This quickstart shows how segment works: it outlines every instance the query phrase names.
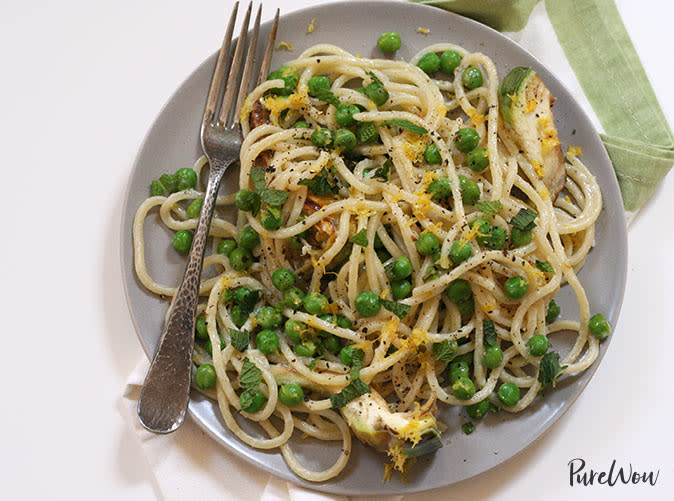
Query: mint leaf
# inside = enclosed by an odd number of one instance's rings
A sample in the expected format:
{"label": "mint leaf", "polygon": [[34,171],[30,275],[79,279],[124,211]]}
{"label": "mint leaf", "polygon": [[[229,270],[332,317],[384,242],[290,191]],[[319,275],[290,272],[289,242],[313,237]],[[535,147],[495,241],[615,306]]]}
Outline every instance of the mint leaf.
{"label": "mint leaf", "polygon": [[320,173],[311,178],[299,180],[298,184],[302,185],[306,185],[313,194],[317,195],[334,194],[338,193],[338,188],[331,179],[324,168]]}
{"label": "mint leaf", "polygon": [[330,400],[333,408],[336,409],[343,407],[352,400],[360,396],[370,392],[369,388],[361,379],[355,379],[346,387],[338,393],[330,396]]}
{"label": "mint leaf", "polygon": [[245,389],[251,389],[249,388],[257,389],[261,381],[262,371],[253,363],[246,357],[243,362],[242,368],[239,379],[240,386]]}
{"label": "mint leaf", "polygon": [[534,221],[538,214],[532,210],[528,208],[524,208],[519,211],[517,215],[510,220],[510,224],[515,228],[522,231],[532,230],[536,225]]}
{"label": "mint leaf", "polygon": [[497,342],[497,335],[495,330],[494,323],[491,319],[484,319],[483,322],[483,335],[484,341],[487,346],[494,346]]}
{"label": "mint leaf", "polygon": [[477,209],[481,211],[485,214],[490,216],[494,216],[502,210],[503,206],[501,202],[497,200],[493,201],[481,201],[476,204]]}
{"label": "mint leaf", "polygon": [[458,344],[456,340],[445,340],[433,344],[432,349],[433,354],[438,361],[445,363],[449,363],[455,358],[458,347]]}
{"label": "mint leaf", "polygon": [[258,165],[254,165],[251,169],[250,174],[250,178],[251,176],[253,184],[255,192],[262,192],[265,188],[265,172],[264,168]]}
{"label": "mint leaf", "polygon": [[261,193],[261,200],[270,205],[276,207],[280,207],[284,205],[288,198],[288,192],[280,190],[266,189]]}
{"label": "mint leaf", "polygon": [[403,129],[420,135],[428,133],[427,129],[417,125],[409,120],[405,119],[394,119],[387,122],[393,125],[397,126]]}
{"label": "mint leaf", "polygon": [[552,273],[553,274],[555,273],[554,269],[550,263],[545,261],[536,260],[535,264],[538,269],[544,272]]}
{"label": "mint leaf", "polygon": [[540,363],[538,378],[538,380],[542,385],[541,390],[551,383],[553,387],[556,385],[556,380],[560,372],[568,366],[560,366],[559,361],[560,355],[554,351],[550,351],[544,355]]}
{"label": "mint leaf", "polygon": [[393,313],[401,319],[408,315],[411,309],[410,305],[406,305],[399,303],[385,300],[381,300],[381,303],[384,308]]}
{"label": "mint leaf", "polygon": [[232,346],[238,351],[242,352],[248,347],[250,340],[250,336],[248,332],[244,330],[240,331],[233,329],[229,331]]}
{"label": "mint leaf", "polygon": [[350,238],[349,241],[362,247],[368,247],[367,230],[363,229],[357,233]]}

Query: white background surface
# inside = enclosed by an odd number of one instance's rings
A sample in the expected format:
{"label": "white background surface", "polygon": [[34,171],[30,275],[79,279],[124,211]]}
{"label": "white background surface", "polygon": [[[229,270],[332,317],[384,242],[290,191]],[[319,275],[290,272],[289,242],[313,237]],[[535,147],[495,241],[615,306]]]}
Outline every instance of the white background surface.
{"label": "white background surface", "polygon": [[[2,267],[2,341],[0,429],[0,499],[156,499],[152,477],[134,437],[127,431],[116,406],[125,378],[142,355],[123,296],[119,259],[120,214],[125,186],[137,150],[155,115],[184,78],[218,47],[231,2],[130,1],[102,2],[74,1],[3,3],[0,7],[0,135],[2,175],[6,194],[0,252]],[[416,498],[448,499],[470,496],[474,499],[627,499],[640,496],[656,499],[674,499],[674,445],[672,371],[673,253],[674,175],[669,176],[629,230],[629,277],[622,313],[610,348],[594,378],[570,411],[540,440],[520,456],[479,477],[449,490]],[[655,0],[635,2],[621,0],[618,7],[670,123],[674,125],[673,4]],[[607,470],[614,458],[620,466],[631,464],[638,470],[661,470],[657,486],[569,487],[567,461],[580,456],[594,469]],[[318,2],[265,0],[265,20],[278,5],[286,12]]]}

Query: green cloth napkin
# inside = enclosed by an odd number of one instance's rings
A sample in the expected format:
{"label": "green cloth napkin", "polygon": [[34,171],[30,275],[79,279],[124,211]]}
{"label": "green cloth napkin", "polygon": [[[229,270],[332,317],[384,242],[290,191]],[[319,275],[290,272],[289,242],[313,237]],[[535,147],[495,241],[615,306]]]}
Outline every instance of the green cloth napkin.
{"label": "green cloth napkin", "polygon": [[[626,211],[636,211],[648,200],[674,163],[674,138],[613,0],[545,0],[546,11],[562,48],[605,132],[601,137],[614,166]],[[538,0],[409,0],[415,2],[437,6],[472,18],[501,31],[520,31],[525,27],[531,12]]]}

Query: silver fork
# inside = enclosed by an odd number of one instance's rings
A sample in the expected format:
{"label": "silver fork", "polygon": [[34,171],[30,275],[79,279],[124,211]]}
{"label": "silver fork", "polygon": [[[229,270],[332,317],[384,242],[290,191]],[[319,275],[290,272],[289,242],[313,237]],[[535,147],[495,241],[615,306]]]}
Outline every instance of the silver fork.
{"label": "silver fork", "polygon": [[[230,57],[233,32],[239,5],[238,1],[234,7],[218,57],[212,78],[203,116],[200,134],[202,148],[209,161],[209,176],[204,200],[184,274],[151,365],[145,379],[138,403],[138,415],[143,426],[150,431],[157,433],[168,433],[176,430],[183,423],[189,399],[196,310],[205,246],[214,209],[217,192],[225,170],[239,157],[242,140],[240,125],[240,111],[248,92],[255,61],[255,55],[260,26],[261,4],[258,10],[249,44],[246,46],[252,3],[248,7],[233,56]],[[258,84],[264,80],[268,70],[278,25],[279,13],[277,9],[257,79]],[[223,80],[226,85],[221,99]],[[245,62],[241,72],[241,65],[245,54]]]}

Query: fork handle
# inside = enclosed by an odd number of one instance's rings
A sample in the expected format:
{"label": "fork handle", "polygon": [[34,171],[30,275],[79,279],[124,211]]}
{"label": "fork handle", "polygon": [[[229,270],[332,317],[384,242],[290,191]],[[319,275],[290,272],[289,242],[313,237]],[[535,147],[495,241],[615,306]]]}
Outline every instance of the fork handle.
{"label": "fork handle", "polygon": [[217,161],[210,163],[208,183],[203,204],[182,280],[175,297],[157,349],[141,390],[137,411],[142,425],[150,431],[157,433],[169,433],[175,431],[183,423],[189,401],[196,310],[205,248],[220,182],[226,169],[232,161],[225,163]]}

